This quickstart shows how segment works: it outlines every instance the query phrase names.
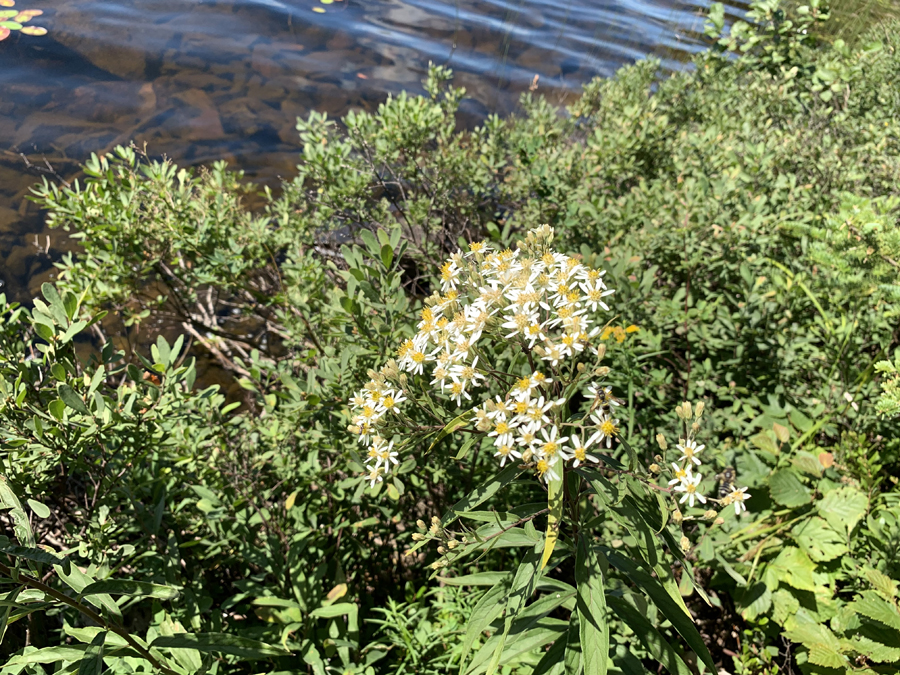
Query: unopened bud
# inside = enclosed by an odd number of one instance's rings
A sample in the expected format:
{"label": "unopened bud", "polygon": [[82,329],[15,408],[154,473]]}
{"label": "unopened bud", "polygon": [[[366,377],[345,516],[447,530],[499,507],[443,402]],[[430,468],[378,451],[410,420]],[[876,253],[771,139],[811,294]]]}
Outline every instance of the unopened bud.
{"label": "unopened bud", "polygon": [[594,371],[596,375],[601,378],[605,378],[609,373],[611,369],[606,366],[601,366]]}
{"label": "unopened bud", "polygon": [[546,353],[544,349],[539,345],[534,345],[536,346],[532,349],[537,355],[542,357],[546,355]]}
{"label": "unopened bud", "polygon": [[605,356],[606,350],[606,345],[604,344],[600,344],[597,348],[597,354],[598,360],[602,360]]}
{"label": "unopened bud", "polygon": [[700,426],[698,422],[693,422],[691,426],[692,431],[695,433],[699,430]]}
{"label": "unopened bud", "polygon": [[685,536],[682,536],[680,543],[681,549],[686,552],[686,551],[690,550],[691,546],[690,540]]}
{"label": "unopened bud", "polygon": [[439,546],[437,549],[438,553],[442,555],[446,553],[446,548],[443,546]]}
{"label": "unopened bud", "polygon": [[655,463],[650,465],[649,469],[653,474],[657,474],[661,471],[660,467],[656,464]]}
{"label": "unopened bud", "polygon": [[522,461],[526,464],[530,462],[533,456],[533,452],[530,448],[523,453],[522,457]]}
{"label": "unopened bud", "polygon": [[664,436],[659,432],[656,436],[656,440],[661,450],[667,450],[667,442]]}
{"label": "unopened bud", "polygon": [[437,561],[436,561],[430,565],[431,568],[437,570],[442,568],[446,566],[446,562],[441,560]]}
{"label": "unopened bud", "polygon": [[423,534],[419,533],[413,533],[411,538],[415,541],[421,541],[425,540],[425,536]]}
{"label": "unopened bud", "polygon": [[673,522],[677,524],[681,523],[683,520],[683,516],[682,512],[678,509],[677,509],[673,512],[672,516]]}
{"label": "unopened bud", "polygon": [[699,402],[696,407],[694,415],[697,420],[701,417],[704,410],[705,406],[704,402]]}
{"label": "unopened bud", "polygon": [[402,386],[407,386],[408,382],[408,376],[404,373],[400,373],[399,377],[399,381]]}
{"label": "unopened bud", "polygon": [[685,401],[683,404],[684,418],[689,420],[692,416],[692,408],[690,402]]}
{"label": "unopened bud", "polygon": [[347,428],[348,431],[354,434],[359,434],[360,430],[359,426],[353,425],[349,425]]}
{"label": "unopened bud", "polygon": [[725,522],[723,518],[719,517],[714,521],[715,526],[716,525],[720,525],[724,523]]}
{"label": "unopened bud", "polygon": [[451,540],[447,542],[447,547],[451,550],[455,549],[459,544],[460,543],[454,540]]}
{"label": "unopened bud", "polygon": [[422,519],[418,519],[416,522],[417,527],[422,530],[426,529],[426,524]]}
{"label": "unopened bud", "polygon": [[435,516],[433,516],[431,520],[432,526],[438,526],[438,528],[441,524],[441,521],[439,517]]}
{"label": "unopened bud", "polygon": [[703,517],[708,520],[713,519],[718,515],[716,510],[710,509],[705,512]]}
{"label": "unopened bud", "polygon": [[661,463],[663,462],[663,458],[661,455],[657,454],[658,455],[654,455],[654,461],[657,463]]}
{"label": "unopened bud", "polygon": [[586,369],[586,367],[584,363],[579,362],[576,367],[577,372],[580,373],[584,373]]}

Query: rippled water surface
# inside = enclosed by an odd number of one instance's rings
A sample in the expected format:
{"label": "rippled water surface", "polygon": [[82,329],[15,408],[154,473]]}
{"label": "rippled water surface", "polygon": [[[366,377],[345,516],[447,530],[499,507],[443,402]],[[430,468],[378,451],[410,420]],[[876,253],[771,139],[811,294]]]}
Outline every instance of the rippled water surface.
{"label": "rippled water surface", "polygon": [[242,0],[238,2],[150,0],[97,1],[17,0],[16,9],[42,8],[45,13],[31,22],[49,28],[44,38],[14,34],[0,44],[0,273],[1,289],[20,301],[32,297],[52,272],[52,260],[69,247],[65,232],[45,230],[37,208],[25,200],[30,185],[51,168],[61,178],[71,178],[88,155],[128,142],[147,143],[150,154],[165,154],[192,165],[223,158],[261,182],[271,184],[292,173],[299,149],[294,120],[314,109],[338,116],[353,108],[373,109],[390,92],[417,91],[429,61],[450,65],[456,72],[455,82],[468,90],[463,112],[471,123],[489,113],[513,111],[518,95],[538,77],[539,90],[561,102],[594,76],[611,74],[618,66],[654,52],[674,69],[701,46],[703,0],[693,3],[676,0],[463,0],[441,2],[432,0]]}

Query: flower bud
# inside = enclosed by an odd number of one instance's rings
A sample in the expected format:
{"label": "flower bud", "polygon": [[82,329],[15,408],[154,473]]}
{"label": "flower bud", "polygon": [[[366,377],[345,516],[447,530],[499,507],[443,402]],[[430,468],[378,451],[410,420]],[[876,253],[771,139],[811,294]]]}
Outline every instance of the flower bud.
{"label": "flower bud", "polygon": [[687,552],[691,548],[691,544],[689,539],[685,536],[682,536],[681,540],[680,541],[680,545],[683,551]]}
{"label": "flower bud", "polygon": [[579,362],[576,367],[577,372],[580,373],[584,373],[586,369],[585,364],[581,362]]}
{"label": "flower bud", "polygon": [[597,354],[598,360],[602,360],[605,356],[606,352],[606,345],[601,343],[597,348]]}
{"label": "flower bud", "polygon": [[696,407],[695,412],[695,418],[698,419],[701,417],[704,410],[705,405],[704,402],[699,402]]}
{"label": "flower bud", "polygon": [[700,426],[698,422],[693,422],[691,426],[691,428],[692,432],[696,433],[700,428]]}
{"label": "flower bud", "polygon": [[402,373],[399,375],[399,379],[401,386],[406,387],[408,383],[408,377],[406,373]]}
{"label": "flower bud", "polygon": [[604,378],[608,375],[611,370],[608,366],[603,366],[596,369],[595,373],[597,377]]}
{"label": "flower bud", "polygon": [[441,521],[439,517],[435,516],[433,516],[431,520],[431,522],[432,526],[437,527],[441,526]]}
{"label": "flower bud", "polygon": [[656,440],[661,450],[667,450],[667,442],[664,436],[659,432],[656,436]]}
{"label": "flower bud", "polygon": [[360,428],[356,425],[349,425],[347,428],[348,431],[354,434],[359,434],[360,432]]}
{"label": "flower bud", "polygon": [[716,510],[710,509],[705,512],[703,517],[708,520],[713,519],[718,515]]}
{"label": "flower bud", "polygon": [[533,452],[530,448],[523,453],[522,457],[522,461],[526,464],[530,462],[533,456]]}
{"label": "flower bud", "polygon": [[417,527],[422,530],[426,529],[426,524],[422,519],[418,519],[416,522]]}
{"label": "flower bud", "polygon": [[651,473],[656,474],[660,473],[661,469],[656,463],[650,465],[649,469]]}
{"label": "flower bud", "polygon": [[443,546],[438,546],[437,550],[440,555],[444,555],[446,552],[446,548]]}
{"label": "flower bud", "polygon": [[455,549],[459,544],[460,543],[454,540],[451,540],[447,542],[447,547],[451,550]]}
{"label": "flower bud", "polygon": [[419,533],[413,533],[411,538],[415,541],[421,541],[425,540],[425,536],[423,534]]}
{"label": "flower bud", "polygon": [[539,345],[535,345],[533,349],[534,352],[539,356],[543,357],[546,353],[544,349]]}
{"label": "flower bud", "polygon": [[442,568],[446,566],[446,562],[441,560],[437,561],[436,561],[429,566],[433,569],[437,570]]}
{"label": "flower bud", "polygon": [[683,520],[683,516],[682,512],[678,509],[676,508],[672,515],[673,522],[677,524],[681,523]]}
{"label": "flower bud", "polygon": [[716,525],[720,525],[724,523],[725,522],[723,518],[719,517],[714,521],[715,526]]}

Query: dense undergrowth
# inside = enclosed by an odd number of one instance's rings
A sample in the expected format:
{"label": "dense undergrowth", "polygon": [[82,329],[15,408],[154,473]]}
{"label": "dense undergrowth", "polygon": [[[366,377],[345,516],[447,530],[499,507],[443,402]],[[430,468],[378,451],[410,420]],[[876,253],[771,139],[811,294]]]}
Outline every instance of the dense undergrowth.
{"label": "dense undergrowth", "polygon": [[[36,190],[52,224],[67,228],[84,248],[60,265],[60,277],[29,310],[0,302],[0,493],[9,539],[2,539],[4,673],[84,672],[337,673],[617,672],[710,671],[672,607],[691,613],[717,667],[731,673],[891,673],[900,665],[898,434],[900,239],[897,217],[900,166],[900,42],[896,25],[876,27],[857,44],[821,42],[815,26],[827,17],[815,3],[789,15],[767,0],[684,72],[660,81],[657,61],[645,60],[586,86],[582,98],[563,112],[533,93],[522,98],[522,114],[459,132],[454,115],[464,92],[449,87],[450,72],[433,68],[423,96],[400,95],[372,114],[351,113],[338,124],[317,113],[297,122],[304,148],[297,176],[257,214],[243,208],[241,179],[221,164],[192,173],[125,148],[86,163],[84,180],[70,190],[46,182]],[[620,433],[646,465],[657,461],[657,434],[674,428],[681,401],[703,402],[706,470],[701,488],[712,496],[734,479],[750,488],[749,513],[704,519],[702,508],[645,515],[636,497],[605,504],[584,496],[585,508],[598,508],[591,540],[638,568],[604,567],[610,664],[570,657],[573,638],[563,625],[581,610],[575,599],[545,600],[580,578],[575,559],[561,559],[496,659],[467,656],[504,632],[522,551],[542,541],[543,515],[470,560],[432,572],[443,554],[429,546],[406,556],[416,534],[496,473],[495,458],[456,433],[417,450],[383,483],[370,490],[345,403],[415,330],[423,301],[438,288],[437,266],[464,241],[484,238],[500,247],[541,223],[556,229],[556,247],[602,269],[616,294],[602,334],[608,383],[622,400]],[[231,404],[217,388],[196,388],[192,350],[204,350],[241,384],[243,394]],[[532,480],[493,493],[478,513],[516,514],[520,505],[548,500]],[[614,469],[626,454],[615,444],[605,477],[628,482]],[[710,33],[721,35],[720,11],[712,9]]]}

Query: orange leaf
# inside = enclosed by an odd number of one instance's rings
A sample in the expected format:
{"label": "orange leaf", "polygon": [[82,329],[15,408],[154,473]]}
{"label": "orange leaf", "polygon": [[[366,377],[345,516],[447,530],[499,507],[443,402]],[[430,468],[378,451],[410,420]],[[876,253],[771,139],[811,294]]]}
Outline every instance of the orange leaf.
{"label": "orange leaf", "polygon": [[823,452],[818,455],[819,461],[825,469],[829,468],[834,465],[834,457],[832,453],[827,452]]}
{"label": "orange leaf", "polygon": [[4,40],[5,39],[10,35],[11,31],[7,28],[0,28],[0,41]]}
{"label": "orange leaf", "polygon": [[0,7],[13,7],[15,4],[15,0],[0,0]]}

